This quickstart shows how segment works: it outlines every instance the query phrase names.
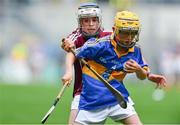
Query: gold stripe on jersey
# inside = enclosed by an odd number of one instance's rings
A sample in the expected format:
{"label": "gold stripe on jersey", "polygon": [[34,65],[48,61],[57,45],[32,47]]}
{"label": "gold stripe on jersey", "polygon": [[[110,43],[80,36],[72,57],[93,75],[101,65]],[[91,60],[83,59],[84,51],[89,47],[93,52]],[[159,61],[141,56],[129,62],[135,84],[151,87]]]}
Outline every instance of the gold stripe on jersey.
{"label": "gold stripe on jersey", "polygon": [[144,66],[143,69],[144,69],[149,72],[150,72],[150,70],[148,66]]}
{"label": "gold stripe on jersey", "polygon": [[[88,63],[94,70],[100,74],[104,73],[105,71],[106,70],[107,70],[105,67],[95,62],[96,61],[89,60]],[[82,70],[83,73],[92,77],[95,79],[99,80],[97,76],[85,66],[84,66]]]}
{"label": "gold stripe on jersey", "polygon": [[110,76],[108,81],[110,81],[114,79],[117,79],[118,81],[122,81],[126,75],[126,73],[121,71],[113,71]]}
{"label": "gold stripe on jersey", "polygon": [[[88,63],[97,73],[102,74],[107,70],[107,68],[95,62],[96,61],[89,60]],[[121,71],[113,71],[110,75],[109,79],[107,80],[110,81],[114,79],[117,79],[118,81],[122,81],[126,75],[127,74]],[[84,66],[82,70],[83,73],[94,78],[95,79],[99,80],[97,76],[85,66]]]}

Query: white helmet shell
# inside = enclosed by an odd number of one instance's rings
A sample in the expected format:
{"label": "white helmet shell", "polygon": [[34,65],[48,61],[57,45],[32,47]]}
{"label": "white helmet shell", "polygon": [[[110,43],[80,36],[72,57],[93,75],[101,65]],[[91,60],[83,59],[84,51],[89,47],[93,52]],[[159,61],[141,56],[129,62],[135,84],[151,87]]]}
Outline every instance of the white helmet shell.
{"label": "white helmet shell", "polygon": [[102,14],[101,10],[97,4],[95,3],[85,3],[81,5],[78,7],[77,17],[78,19],[78,23],[79,27],[81,27],[80,24],[80,19],[83,18],[94,17],[98,17],[100,26],[101,26],[102,20]]}
{"label": "white helmet shell", "polygon": [[83,9],[79,9],[78,12],[78,18],[82,18],[91,17],[101,17],[101,10],[98,8],[81,8]]}

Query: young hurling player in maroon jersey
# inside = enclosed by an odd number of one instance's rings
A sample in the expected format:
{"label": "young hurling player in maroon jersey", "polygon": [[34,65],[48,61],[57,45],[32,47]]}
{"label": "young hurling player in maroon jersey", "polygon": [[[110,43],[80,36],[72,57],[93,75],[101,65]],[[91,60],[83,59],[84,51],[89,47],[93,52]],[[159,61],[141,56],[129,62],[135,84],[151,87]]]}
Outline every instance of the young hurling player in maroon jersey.
{"label": "young hurling player in maroon jersey", "polygon": [[[69,47],[74,46],[77,48],[81,47],[88,39],[93,37],[98,38],[111,34],[111,32],[105,32],[101,26],[102,20],[102,16],[101,11],[99,7],[96,3],[84,3],[79,6],[77,14],[78,18],[78,28],[74,31],[65,39],[64,44],[62,44],[62,47],[67,51],[69,51]],[[82,90],[82,66],[78,59],[75,59],[72,53],[70,52],[68,52],[66,56],[66,68],[65,73],[62,78],[63,83],[66,83],[67,80],[70,83],[72,79],[72,67],[74,63],[74,71],[75,76],[74,85],[73,96],[74,98],[71,105],[71,111],[69,119],[69,124],[73,124],[75,118],[78,110],[79,100],[80,94]]]}

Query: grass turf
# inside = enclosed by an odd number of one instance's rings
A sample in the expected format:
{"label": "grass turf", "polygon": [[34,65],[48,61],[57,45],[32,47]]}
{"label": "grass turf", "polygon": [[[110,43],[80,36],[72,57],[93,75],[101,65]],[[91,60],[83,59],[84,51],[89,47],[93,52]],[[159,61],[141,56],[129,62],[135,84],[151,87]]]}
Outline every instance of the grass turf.
{"label": "grass turf", "polygon": [[[0,124],[39,124],[42,118],[52,105],[55,98],[60,90],[61,86],[55,85],[40,84],[18,85],[6,84],[0,83]],[[126,85],[130,92],[131,96],[136,104],[135,107],[143,123],[148,124],[176,124],[180,123],[179,114],[180,116],[180,90],[175,87],[168,90],[166,90],[164,99],[160,101],[154,101],[152,98],[152,94],[154,90],[154,86],[151,85],[138,83],[139,84],[130,84],[130,83]],[[64,94],[59,102],[56,107],[56,108],[47,121],[47,123],[52,124],[67,124],[69,114],[70,110],[70,105],[72,98],[72,86],[66,89]],[[114,123],[112,120],[108,119],[106,123]]]}

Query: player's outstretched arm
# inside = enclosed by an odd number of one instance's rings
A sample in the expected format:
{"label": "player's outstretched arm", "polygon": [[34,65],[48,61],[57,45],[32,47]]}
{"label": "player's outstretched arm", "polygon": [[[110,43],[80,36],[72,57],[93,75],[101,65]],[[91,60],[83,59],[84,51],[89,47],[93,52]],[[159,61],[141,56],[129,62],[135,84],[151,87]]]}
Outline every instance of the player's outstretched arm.
{"label": "player's outstretched arm", "polygon": [[69,52],[66,54],[65,69],[65,74],[63,75],[62,80],[63,84],[68,83],[67,85],[69,86],[72,80],[73,69],[73,65],[75,60],[75,57],[73,53]]}
{"label": "player's outstretched arm", "polygon": [[150,72],[147,76],[148,80],[153,82],[157,84],[157,87],[166,87],[167,83],[167,80],[165,76],[151,73]]}

